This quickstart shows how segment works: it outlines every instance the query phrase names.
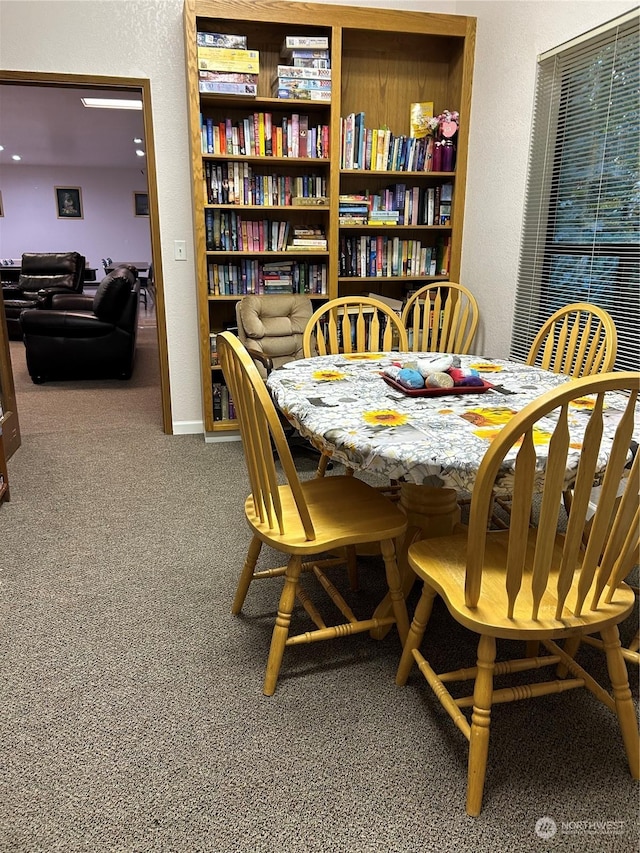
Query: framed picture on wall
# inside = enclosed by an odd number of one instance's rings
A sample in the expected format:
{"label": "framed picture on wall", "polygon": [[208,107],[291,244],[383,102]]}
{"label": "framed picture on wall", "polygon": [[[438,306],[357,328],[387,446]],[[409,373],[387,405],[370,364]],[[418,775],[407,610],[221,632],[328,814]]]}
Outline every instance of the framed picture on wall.
{"label": "framed picture on wall", "polygon": [[134,216],[149,216],[149,211],[148,194],[145,192],[134,192]]}
{"label": "framed picture on wall", "polygon": [[77,187],[73,188],[67,187],[55,187],[57,210],[57,217],[65,219],[83,219],[81,193],[81,188]]}

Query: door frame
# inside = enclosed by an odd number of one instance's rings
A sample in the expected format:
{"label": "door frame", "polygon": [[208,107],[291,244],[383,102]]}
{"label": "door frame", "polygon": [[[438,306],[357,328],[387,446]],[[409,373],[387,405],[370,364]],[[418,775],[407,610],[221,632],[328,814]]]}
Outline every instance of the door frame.
{"label": "door frame", "polygon": [[155,287],[155,305],[160,377],[163,430],[165,434],[173,434],[166,325],[166,316],[163,281],[155,151],[153,128],[150,80],[146,78],[120,77],[62,73],[1,70],[0,75],[0,86],[6,83],[57,87],[119,90],[129,93],[133,90],[142,96],[149,208],[149,218],[153,272]]}

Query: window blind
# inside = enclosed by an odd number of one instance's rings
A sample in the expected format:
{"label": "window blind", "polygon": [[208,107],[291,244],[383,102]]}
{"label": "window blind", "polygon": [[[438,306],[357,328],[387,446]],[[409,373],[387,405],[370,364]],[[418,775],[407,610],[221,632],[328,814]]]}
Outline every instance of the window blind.
{"label": "window blind", "polygon": [[571,302],[588,302],[601,306],[612,315],[618,331],[618,353],[615,369],[639,369],[640,333],[640,37],[638,14],[616,20],[589,38],[582,39],[539,60],[524,218],[511,349],[511,358],[525,360],[539,326],[557,309]]}

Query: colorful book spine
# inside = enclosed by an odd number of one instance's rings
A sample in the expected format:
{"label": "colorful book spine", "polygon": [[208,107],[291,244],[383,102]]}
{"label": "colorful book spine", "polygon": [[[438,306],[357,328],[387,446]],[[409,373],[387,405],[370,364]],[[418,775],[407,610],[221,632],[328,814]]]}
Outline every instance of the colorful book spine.
{"label": "colorful book spine", "polygon": [[272,96],[284,100],[313,100],[327,102],[331,101],[331,91],[325,90],[296,90],[281,88],[274,88],[272,91]]}
{"label": "colorful book spine", "polygon": [[306,90],[312,90],[319,89],[331,91],[331,79],[307,79],[288,76],[279,76],[274,81],[273,86],[279,89]]}
{"label": "colorful book spine", "polygon": [[199,70],[222,71],[232,71],[259,74],[259,51],[202,47],[198,49],[197,61]]}
{"label": "colorful book spine", "polygon": [[224,94],[239,95],[251,97],[257,96],[257,84],[210,81],[199,81],[199,89],[200,93]]}
{"label": "colorful book spine", "polygon": [[301,67],[297,67],[286,65],[278,65],[276,71],[277,77],[284,77],[304,79],[318,79],[331,80],[331,69]]}
{"label": "colorful book spine", "polygon": [[295,62],[297,60],[317,60],[330,61],[330,54],[328,49],[306,48],[292,48],[283,50],[283,55],[291,59]]}
{"label": "colorful book spine", "polygon": [[200,70],[198,74],[200,81],[229,82],[257,84],[259,75],[243,72],[221,71],[216,71]]}
{"label": "colorful book spine", "polygon": [[202,47],[229,48],[246,50],[247,46],[247,37],[243,35],[237,35],[197,31],[197,46]]}
{"label": "colorful book spine", "polygon": [[282,48],[283,51],[303,49],[320,49],[327,50],[329,46],[329,41],[327,36],[298,36],[290,35],[285,37]]}

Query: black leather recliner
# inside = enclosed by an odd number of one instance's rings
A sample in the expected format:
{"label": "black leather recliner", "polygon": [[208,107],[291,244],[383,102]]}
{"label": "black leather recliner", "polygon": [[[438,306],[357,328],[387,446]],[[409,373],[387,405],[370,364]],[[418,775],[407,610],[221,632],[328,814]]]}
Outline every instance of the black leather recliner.
{"label": "black leather recliner", "polygon": [[84,256],[76,252],[66,253],[23,253],[19,279],[16,283],[3,283],[3,293],[9,338],[13,340],[21,340],[22,332],[20,322],[20,315],[24,309],[51,308],[51,300],[56,293],[82,293],[86,261]]}
{"label": "black leather recliner", "polygon": [[81,295],[56,295],[51,298],[52,310],[23,311],[20,320],[24,337],[27,367],[33,382],[37,384],[54,379],[131,378],[134,365],[139,305],[139,284],[135,270],[123,267],[113,271],[102,280],[94,297]]}

